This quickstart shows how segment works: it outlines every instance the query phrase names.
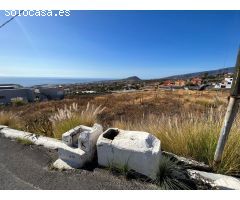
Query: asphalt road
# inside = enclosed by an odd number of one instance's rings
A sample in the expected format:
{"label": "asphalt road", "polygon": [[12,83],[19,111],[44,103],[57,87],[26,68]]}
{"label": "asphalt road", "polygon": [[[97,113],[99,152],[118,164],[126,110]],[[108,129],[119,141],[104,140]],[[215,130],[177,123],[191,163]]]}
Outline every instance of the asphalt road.
{"label": "asphalt road", "polygon": [[88,169],[82,169],[66,171],[58,171],[50,168],[51,164],[57,159],[57,152],[54,150],[50,150],[34,145],[26,146],[12,140],[4,138],[0,136],[0,190],[6,189],[10,190],[14,189],[19,190],[17,189],[25,190],[42,189],[55,190],[53,189],[67,190],[76,189],[74,190],[89,189],[100,190],[104,189],[109,190],[115,189],[116,190],[123,189],[127,190],[134,189],[157,189],[156,186],[149,183],[134,179],[127,180],[123,175],[115,175],[108,170],[95,167],[88,167]]}

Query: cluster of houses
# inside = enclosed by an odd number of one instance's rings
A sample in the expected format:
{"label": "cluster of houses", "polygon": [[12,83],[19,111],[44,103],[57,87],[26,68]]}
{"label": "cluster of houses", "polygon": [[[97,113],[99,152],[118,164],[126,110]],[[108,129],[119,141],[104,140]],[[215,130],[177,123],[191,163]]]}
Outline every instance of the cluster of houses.
{"label": "cluster of houses", "polygon": [[160,85],[163,86],[186,86],[188,84],[197,85],[201,85],[203,81],[202,78],[196,77],[194,78],[193,78],[189,80],[181,80],[183,79],[177,80],[166,80]]}
{"label": "cluster of houses", "polygon": [[232,77],[228,77],[224,78],[224,80],[220,82],[212,82],[204,83],[203,79],[198,77],[196,77],[189,80],[165,80],[162,84],[161,82],[160,86],[167,87],[182,87],[186,88],[187,87],[191,87],[196,86],[194,87],[206,85],[209,87],[216,89],[221,89],[223,88],[230,89],[232,85],[233,79]]}
{"label": "cluster of houses", "polygon": [[40,86],[32,88],[26,88],[16,84],[0,84],[0,105],[5,105],[10,104],[16,100],[26,102],[31,102],[49,100],[59,100],[64,98],[64,91],[62,87],[52,86]]}
{"label": "cluster of houses", "polygon": [[227,89],[231,88],[233,80],[232,75],[234,75],[229,73],[217,79],[209,79],[198,77],[193,78],[184,80],[185,79],[173,80],[166,80],[160,83],[159,81],[148,83],[143,82],[141,83],[126,83],[120,82],[119,84],[115,82],[113,83],[103,84],[100,86],[95,84],[83,85],[74,85],[71,87],[64,88],[62,85],[58,86],[44,85],[32,87],[30,88],[20,86],[22,85],[12,84],[0,84],[0,105],[4,105],[13,103],[15,101],[30,102],[52,100],[58,100],[63,99],[65,95],[82,94],[92,94],[105,92],[124,91],[133,91],[141,89],[145,91],[159,88],[170,89],[181,89],[181,88],[193,90],[202,90],[208,88],[217,89],[221,89],[225,88]]}

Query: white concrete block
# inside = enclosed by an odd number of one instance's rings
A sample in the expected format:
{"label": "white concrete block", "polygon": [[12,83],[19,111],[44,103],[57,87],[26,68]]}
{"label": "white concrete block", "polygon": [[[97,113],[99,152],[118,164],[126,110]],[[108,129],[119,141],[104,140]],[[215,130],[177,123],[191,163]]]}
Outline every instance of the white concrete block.
{"label": "white concrete block", "polygon": [[102,126],[98,124],[94,124],[94,125],[90,130],[89,127],[81,126],[84,131],[80,133],[80,135],[78,141],[78,147],[84,151],[88,154],[88,161],[92,161],[92,159],[93,159],[97,149],[96,148],[96,144],[99,137],[103,132],[103,130]]}
{"label": "white concrete block", "polygon": [[58,148],[58,154],[60,159],[65,162],[70,166],[73,168],[79,168],[83,167],[86,162],[88,161],[88,156],[85,152],[78,148],[72,148],[66,145],[66,146]]}
{"label": "white concrete block", "polygon": [[97,147],[98,161],[99,165],[107,167],[112,166],[119,168],[126,167],[151,178],[155,180],[159,169],[159,164],[161,156],[161,149],[160,140],[154,136],[150,134],[145,132],[135,131],[126,131],[118,129],[111,128],[104,132],[99,138],[97,142]]}
{"label": "white concrete block", "polygon": [[102,126],[98,124],[94,124],[94,126],[93,127],[89,127],[81,125],[74,128],[70,130],[62,135],[62,141],[66,144],[71,147],[77,147],[85,151],[92,151],[93,147],[94,149],[98,138],[101,134],[103,131],[103,130]]}
{"label": "white concrete block", "polygon": [[66,132],[62,135],[62,141],[69,146],[74,147],[78,147],[78,139],[79,135],[82,130],[80,126],[78,126]]}
{"label": "white concrete block", "polygon": [[63,134],[62,138],[64,143],[66,144],[66,146],[58,149],[59,158],[65,162],[72,167],[76,168],[80,168],[84,166],[85,163],[93,161],[92,160],[96,152],[96,144],[98,137],[102,134],[103,130],[101,125],[95,123],[93,127],[89,127],[81,125]]}

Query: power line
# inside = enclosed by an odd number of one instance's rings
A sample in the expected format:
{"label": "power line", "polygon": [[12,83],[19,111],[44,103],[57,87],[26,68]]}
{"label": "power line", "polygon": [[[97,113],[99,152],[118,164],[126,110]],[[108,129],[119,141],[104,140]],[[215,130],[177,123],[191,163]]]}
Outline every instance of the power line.
{"label": "power line", "polygon": [[17,14],[5,22],[1,25],[0,24],[0,28],[1,28],[7,24],[11,21],[16,17],[21,14],[24,10],[21,11]]}

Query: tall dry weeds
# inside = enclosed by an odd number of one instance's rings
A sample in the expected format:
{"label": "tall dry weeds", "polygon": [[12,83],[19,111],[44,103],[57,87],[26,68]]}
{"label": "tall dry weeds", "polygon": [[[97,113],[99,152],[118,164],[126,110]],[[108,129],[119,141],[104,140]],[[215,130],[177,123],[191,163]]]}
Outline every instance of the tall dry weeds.
{"label": "tall dry weeds", "polygon": [[[146,131],[155,135],[161,140],[162,147],[164,150],[172,152],[176,154],[192,158],[206,163],[212,165],[214,154],[223,120],[225,111],[221,106],[217,109],[213,109],[211,108],[205,112],[199,114],[188,112],[183,112],[177,115],[169,116],[165,114],[159,115],[152,115],[142,116],[142,118],[134,121],[126,121],[122,120],[114,122],[114,126],[122,129]],[[240,173],[240,124],[239,126],[240,117],[238,117],[233,125],[230,136],[226,145],[221,165],[220,165],[217,172],[229,174]]]}
{"label": "tall dry weeds", "polygon": [[55,114],[50,117],[50,121],[52,122],[53,132],[54,137],[60,139],[63,133],[77,126],[83,124],[81,125],[92,126],[97,120],[97,115],[101,113],[105,109],[100,106],[90,105],[90,103],[87,104],[86,109],[83,110],[79,109],[78,104],[74,103],[73,104],[67,107],[66,105],[63,109],[58,109],[58,110]]}
{"label": "tall dry weeds", "polygon": [[20,117],[15,114],[11,112],[1,111],[0,114],[0,125],[4,125],[10,127],[10,128],[21,129],[23,128],[23,123],[20,118]]}

